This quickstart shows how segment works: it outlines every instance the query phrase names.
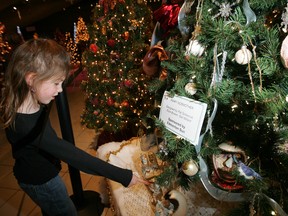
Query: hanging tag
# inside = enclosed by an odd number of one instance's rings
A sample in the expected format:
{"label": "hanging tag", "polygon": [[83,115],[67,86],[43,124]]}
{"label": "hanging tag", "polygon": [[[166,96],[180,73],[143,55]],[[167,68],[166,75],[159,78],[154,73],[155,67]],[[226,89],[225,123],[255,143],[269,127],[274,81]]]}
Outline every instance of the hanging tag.
{"label": "hanging tag", "polygon": [[199,138],[203,123],[207,107],[207,104],[185,97],[180,96],[176,95],[173,97],[169,96],[169,92],[165,90],[162,100],[159,118],[162,120],[166,128],[177,135],[187,140],[193,144],[193,145],[197,145],[199,141]]}

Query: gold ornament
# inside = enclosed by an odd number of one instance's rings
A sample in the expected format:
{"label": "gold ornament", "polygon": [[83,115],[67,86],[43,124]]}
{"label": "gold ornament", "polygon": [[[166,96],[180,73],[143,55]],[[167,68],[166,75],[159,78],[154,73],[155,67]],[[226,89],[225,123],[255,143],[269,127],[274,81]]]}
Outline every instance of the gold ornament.
{"label": "gold ornament", "polygon": [[251,61],[252,57],[252,53],[251,52],[246,46],[242,46],[240,50],[237,51],[235,55],[235,59],[238,64],[243,65],[247,64]]}
{"label": "gold ornament", "polygon": [[199,170],[198,164],[193,160],[192,159],[188,161],[187,161],[182,164],[182,169],[184,173],[188,176],[194,176]]}
{"label": "gold ornament", "polygon": [[108,25],[111,29],[113,27],[113,23],[112,20],[110,20],[108,21]]}
{"label": "gold ornament", "polygon": [[122,36],[124,40],[128,40],[129,38],[129,32],[127,31],[126,30]]}
{"label": "gold ornament", "polygon": [[105,35],[106,35],[107,31],[105,26],[103,26],[101,30],[102,34]]}

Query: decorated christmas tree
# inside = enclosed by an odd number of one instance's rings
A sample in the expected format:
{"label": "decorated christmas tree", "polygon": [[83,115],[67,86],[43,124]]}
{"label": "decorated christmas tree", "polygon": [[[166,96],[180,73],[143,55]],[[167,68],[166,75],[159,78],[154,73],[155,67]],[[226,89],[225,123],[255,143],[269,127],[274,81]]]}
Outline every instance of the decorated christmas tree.
{"label": "decorated christmas tree", "polygon": [[[235,215],[287,215],[288,209],[288,125],[287,110],[288,104],[288,43],[286,38],[288,27],[288,6],[286,1],[282,0],[214,0],[210,1],[198,0],[187,0],[183,4],[178,16],[178,33],[166,37],[165,49],[170,59],[161,62],[161,67],[165,69],[166,77],[154,79],[149,86],[152,93],[161,90],[162,102],[159,116],[154,116],[157,129],[161,131],[162,137],[159,141],[157,155],[165,164],[162,174],[157,177],[157,184],[169,189],[181,187],[187,190],[196,182],[201,181],[210,195],[221,201],[242,203],[239,208],[234,210]],[[193,22],[193,28],[186,24]]]}
{"label": "decorated christmas tree", "polygon": [[100,129],[115,133],[127,129],[131,132],[139,127],[141,123],[141,119],[145,117],[153,105],[153,95],[146,89],[150,79],[142,71],[142,60],[146,53],[149,46],[152,27],[152,15],[150,10],[144,1],[136,1],[131,0],[121,1],[109,1],[104,0],[99,2],[94,9],[91,19],[91,25],[87,24],[89,36],[88,49],[82,54],[82,64],[87,68],[88,74],[88,79],[82,86],[87,95],[86,106],[82,116],[82,123],[89,128]]}
{"label": "decorated christmas tree", "polygon": [[89,36],[88,32],[87,27],[82,17],[79,17],[77,22],[76,29],[74,29],[76,35],[75,42],[78,43],[83,41],[84,42],[89,41]]}
{"label": "decorated christmas tree", "polygon": [[64,47],[66,48],[66,51],[70,53],[71,59],[71,64],[74,65],[79,65],[80,56],[78,52],[78,48],[76,43],[73,40],[70,33],[68,32],[66,32],[65,35]]}
{"label": "decorated christmas tree", "polygon": [[4,35],[5,31],[5,26],[1,21],[0,23],[0,88],[2,88],[2,84],[4,77],[4,72],[6,68],[5,67],[8,59],[8,55],[11,51],[12,49],[10,45],[5,39]]}
{"label": "decorated christmas tree", "polygon": [[7,56],[11,51],[11,47],[8,42],[9,41],[6,41],[4,37],[5,30],[5,26],[1,21],[0,24],[0,63],[1,65],[5,62],[7,61]]}

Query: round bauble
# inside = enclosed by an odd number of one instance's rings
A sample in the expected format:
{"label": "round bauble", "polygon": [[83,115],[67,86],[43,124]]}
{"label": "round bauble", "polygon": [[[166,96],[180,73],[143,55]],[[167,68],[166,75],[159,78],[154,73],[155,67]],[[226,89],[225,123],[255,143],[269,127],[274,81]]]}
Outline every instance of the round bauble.
{"label": "round bauble", "polygon": [[238,64],[243,65],[247,64],[251,61],[252,57],[252,53],[251,52],[246,46],[242,46],[240,50],[237,51],[235,55],[235,59]]}
{"label": "round bauble", "polygon": [[91,103],[95,106],[97,106],[99,103],[99,101],[97,97],[94,97],[91,101]]}
{"label": "round bauble", "polygon": [[129,79],[125,79],[127,80],[124,80],[124,86],[128,88],[132,88],[133,84],[133,81]]}
{"label": "round bauble", "polygon": [[116,42],[114,39],[109,39],[107,42],[107,44],[108,46],[113,48],[115,46]]}
{"label": "round bauble", "polygon": [[129,106],[129,102],[126,100],[124,100],[121,104],[122,107],[128,107]]}
{"label": "round bauble", "polygon": [[109,106],[113,106],[115,102],[114,102],[113,98],[109,97],[107,100],[107,105]]}
{"label": "round bauble", "polygon": [[188,176],[194,176],[199,170],[198,164],[193,160],[191,160],[184,162],[182,165],[182,169],[184,173]]}
{"label": "round bauble", "polygon": [[185,90],[188,94],[192,95],[196,94],[197,90],[196,85],[195,83],[187,83],[185,86]]}
{"label": "round bauble", "polygon": [[192,55],[196,56],[200,56],[202,55],[204,51],[204,47],[197,41],[199,40],[190,40],[189,45],[186,46],[186,50],[185,55],[188,56]]}
{"label": "round bauble", "polygon": [[287,70],[288,68],[288,36],[286,36],[282,43],[280,53],[281,60],[283,65]]}
{"label": "round bauble", "polygon": [[95,44],[90,44],[89,48],[91,52],[95,53],[93,54],[97,53],[98,49],[98,46]]}

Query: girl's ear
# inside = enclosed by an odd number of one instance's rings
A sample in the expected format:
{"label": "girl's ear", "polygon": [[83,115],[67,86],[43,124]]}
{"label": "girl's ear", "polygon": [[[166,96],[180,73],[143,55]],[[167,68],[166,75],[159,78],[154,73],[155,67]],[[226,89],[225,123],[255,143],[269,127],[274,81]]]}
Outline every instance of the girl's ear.
{"label": "girl's ear", "polygon": [[25,76],[25,80],[28,86],[32,87],[33,85],[34,80],[36,76],[36,73],[34,72],[28,72]]}

